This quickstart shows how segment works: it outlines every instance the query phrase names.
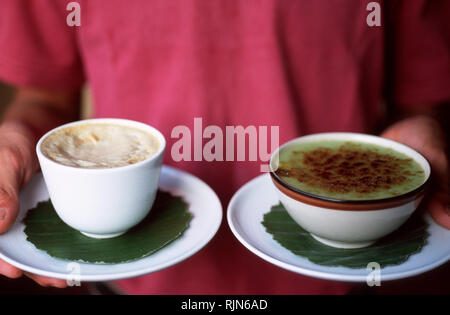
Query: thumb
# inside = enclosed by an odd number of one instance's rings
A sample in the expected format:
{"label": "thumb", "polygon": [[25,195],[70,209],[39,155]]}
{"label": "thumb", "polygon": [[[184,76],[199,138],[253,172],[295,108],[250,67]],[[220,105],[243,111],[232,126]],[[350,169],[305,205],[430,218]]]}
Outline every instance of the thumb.
{"label": "thumb", "polygon": [[0,173],[1,178],[0,181],[0,234],[5,233],[14,223],[17,217],[18,213],[19,206],[18,201],[18,196],[17,179],[15,179],[10,175],[3,175],[2,177]]}
{"label": "thumb", "polygon": [[37,167],[37,161],[34,151],[33,137],[32,133],[20,124],[11,122],[9,123],[3,123],[0,127],[0,234],[5,233],[14,223],[18,213],[19,205],[19,191],[21,187],[29,181]]}

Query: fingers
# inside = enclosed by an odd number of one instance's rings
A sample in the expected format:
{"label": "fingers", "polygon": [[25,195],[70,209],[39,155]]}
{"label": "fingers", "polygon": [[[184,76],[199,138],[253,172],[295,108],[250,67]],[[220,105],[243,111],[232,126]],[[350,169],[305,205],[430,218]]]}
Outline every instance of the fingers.
{"label": "fingers", "polygon": [[[4,169],[0,170],[0,234],[6,232],[15,222],[18,212],[18,181],[15,173]],[[10,278],[17,278],[25,274],[30,278],[42,286],[50,286],[58,288],[63,288],[67,287],[66,281],[39,276],[29,273],[25,273],[19,269],[1,260],[0,261],[0,274]]]}
{"label": "fingers", "polygon": [[18,200],[18,183],[17,176],[10,171],[4,169],[0,171],[0,234],[5,233],[14,223],[16,219],[18,212],[19,205]]}
{"label": "fingers", "polygon": [[10,142],[11,140],[6,141],[3,136],[0,140],[0,234],[5,233],[14,223],[18,213],[18,200],[19,190],[26,180],[29,180],[29,176],[25,179],[24,173],[29,173],[30,166],[24,157],[24,153],[26,150],[21,142],[13,143]]}
{"label": "fingers", "polygon": [[23,273],[29,278],[33,280],[40,285],[44,287],[48,287],[65,288],[67,287],[67,281],[65,280],[51,278],[35,275],[27,272]]}
{"label": "fingers", "polygon": [[36,275],[23,271],[9,264],[2,260],[0,260],[0,275],[2,275],[13,279],[18,278],[25,274],[28,277],[40,285],[44,287],[48,287],[65,288],[67,287],[67,283],[65,280],[57,279],[50,278]]}
{"label": "fingers", "polygon": [[448,229],[450,229],[450,209],[449,205],[436,198],[433,198],[430,202],[428,207],[428,211],[431,216],[435,222],[444,227]]}
{"label": "fingers", "polygon": [[16,219],[18,212],[18,192],[10,188],[6,188],[2,187],[0,180],[0,234],[5,233],[14,223]]}
{"label": "fingers", "polygon": [[21,277],[23,273],[22,270],[19,269],[7,263],[2,260],[0,260],[0,274],[5,276],[9,278],[17,278]]}

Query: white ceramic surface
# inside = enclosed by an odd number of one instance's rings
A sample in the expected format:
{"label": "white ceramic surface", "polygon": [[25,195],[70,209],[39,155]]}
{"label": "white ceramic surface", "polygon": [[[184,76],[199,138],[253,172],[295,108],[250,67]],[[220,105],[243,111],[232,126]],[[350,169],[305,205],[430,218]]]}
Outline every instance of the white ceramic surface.
{"label": "white ceramic surface", "polygon": [[[355,282],[366,282],[368,276],[374,270],[365,268],[357,269],[342,267],[331,267],[315,264],[302,257],[296,255],[282,246],[273,239],[272,235],[266,232],[265,227],[261,224],[264,214],[269,213],[271,206],[279,204],[279,198],[268,174],[264,174],[252,180],[238,190],[228,205],[227,214],[228,223],[234,235],[247,249],[263,259],[277,266],[290,271],[312,277],[331,280]],[[415,276],[440,266],[450,260],[450,231],[438,225],[427,215],[426,220],[430,225],[427,230],[430,234],[425,245],[419,253],[413,255],[405,262],[399,265],[382,268],[380,274],[381,281],[393,280]]]}
{"label": "white ceramic surface", "polygon": [[211,240],[219,228],[222,218],[222,209],[221,204],[216,194],[209,186],[199,179],[185,172],[163,165],[159,188],[175,195],[180,196],[190,205],[188,210],[192,215],[192,219],[188,228],[182,236],[160,250],[151,255],[135,261],[126,263],[102,265],[85,263],[76,263],[51,257],[43,251],[37,249],[34,245],[27,241],[22,220],[28,210],[36,206],[38,202],[48,200],[49,196],[42,175],[38,173],[20,194],[20,211],[19,216],[15,224],[6,234],[0,235],[0,258],[17,267],[28,272],[44,276],[75,281],[106,281],[136,277],[158,271],[180,262],[196,253]]}
{"label": "white ceramic surface", "polygon": [[[53,205],[60,218],[68,225],[90,237],[99,238],[108,238],[120,235],[137,224],[148,214],[155,199],[165,148],[165,138],[157,129],[142,123],[121,119],[90,119],[67,124],[54,129],[42,137],[36,147],[37,154],[41,168]],[[160,141],[160,148],[154,156],[134,164],[112,168],[98,168],[94,169],[73,167],[59,164],[45,156],[41,150],[42,141],[50,134],[57,130],[68,126],[81,125],[88,123],[108,123],[128,126],[138,128],[155,136]]]}
{"label": "white ceramic surface", "polygon": [[[351,208],[339,210],[320,207],[303,202],[292,198],[278,189],[276,189],[281,202],[293,219],[319,241],[327,245],[340,248],[359,248],[369,246],[377,240],[399,228],[411,215],[417,208],[422,199],[422,195],[400,205],[388,206],[375,210],[363,210],[351,211]],[[289,146],[312,141],[335,140],[354,141],[374,144],[401,152],[414,159],[424,169],[425,181],[429,178],[431,170],[429,163],[423,156],[414,150],[400,143],[383,138],[369,135],[353,133],[323,133],[298,138],[288,142],[281,146],[274,154],[271,161],[271,169],[277,169],[278,152]]]}
{"label": "white ceramic surface", "polygon": [[369,246],[375,242],[380,238],[392,232],[401,226],[408,219],[418,206],[419,202],[414,200],[396,207],[392,207],[380,210],[361,211],[361,210],[356,211],[329,209],[313,206],[293,199],[283,193],[277,189],[277,193],[282,204],[293,219],[316,239],[326,245],[338,248],[360,248]]}

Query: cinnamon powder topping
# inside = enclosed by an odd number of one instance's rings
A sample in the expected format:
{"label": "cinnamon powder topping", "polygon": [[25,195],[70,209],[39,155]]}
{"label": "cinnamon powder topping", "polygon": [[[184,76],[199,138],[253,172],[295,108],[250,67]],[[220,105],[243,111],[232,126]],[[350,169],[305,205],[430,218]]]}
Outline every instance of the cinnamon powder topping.
{"label": "cinnamon powder topping", "polygon": [[299,182],[309,187],[315,188],[328,193],[335,194],[345,194],[351,192],[355,192],[361,194],[369,194],[381,190],[388,190],[394,187],[403,185],[410,180],[414,173],[423,173],[423,171],[412,171],[413,159],[407,157],[401,158],[395,155],[377,152],[376,150],[359,146],[352,143],[345,143],[337,148],[320,147],[307,151],[293,151],[290,159],[288,162],[280,164],[280,168],[275,172],[279,177],[290,178],[294,178]]}

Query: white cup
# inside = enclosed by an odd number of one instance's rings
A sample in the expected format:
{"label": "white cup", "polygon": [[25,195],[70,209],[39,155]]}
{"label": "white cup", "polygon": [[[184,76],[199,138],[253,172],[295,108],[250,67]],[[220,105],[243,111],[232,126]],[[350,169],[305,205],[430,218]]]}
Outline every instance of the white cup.
{"label": "white cup", "polygon": [[[164,136],[156,129],[146,124],[124,119],[105,119],[84,120],[66,124],[52,130],[43,136],[37,144],[36,150],[43,175],[53,205],[60,218],[67,224],[87,236],[95,238],[111,238],[124,234],[127,230],[141,222],[148,214],[154,202],[156,196],[166,143]],[[43,154],[41,150],[41,144],[46,137],[57,130],[70,126],[81,125],[87,123],[107,123],[137,128],[154,136],[159,140],[160,146],[156,154],[142,161],[125,166],[110,168],[84,168],[68,166],[55,162]]]}

